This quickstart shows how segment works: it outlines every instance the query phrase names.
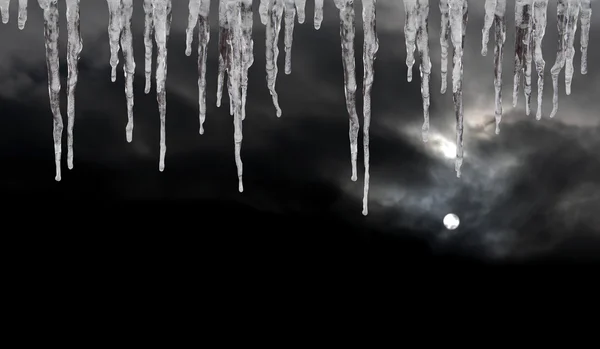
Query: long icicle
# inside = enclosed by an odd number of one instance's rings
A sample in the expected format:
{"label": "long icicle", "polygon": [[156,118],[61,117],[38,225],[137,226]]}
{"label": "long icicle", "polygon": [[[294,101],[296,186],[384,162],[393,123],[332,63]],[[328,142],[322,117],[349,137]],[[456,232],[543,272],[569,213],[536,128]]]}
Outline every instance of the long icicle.
{"label": "long icicle", "polygon": [[292,50],[294,29],[296,14],[296,6],[294,0],[284,0],[284,17],[285,31],[284,35],[285,53],[285,64],[284,71],[286,75],[291,74],[292,70]]}
{"label": "long icicle", "polygon": [[463,121],[463,97],[462,99],[463,74],[464,70],[463,65],[463,56],[467,24],[468,20],[468,4],[467,0],[449,0],[449,6],[450,26],[452,43],[454,48],[453,57],[453,98],[455,106],[455,110],[457,123],[456,127],[457,131],[457,150],[455,168],[458,177],[461,177],[461,168],[463,161],[463,132],[464,128]]}
{"label": "long icicle", "polygon": [[[575,30],[576,28],[578,11],[579,7],[578,0],[558,0],[557,5],[557,18],[558,36],[557,55],[555,63],[551,69],[553,84],[553,108],[549,118],[555,117],[558,111],[558,79],[561,71],[567,63],[567,57],[570,45],[574,43]],[[566,78],[566,83],[570,90],[570,84]],[[564,73],[568,77],[568,72]],[[572,52],[574,55],[574,50]]]}
{"label": "long icicle", "polygon": [[121,34],[122,29],[121,20],[121,10],[122,12],[121,0],[107,0],[108,7],[109,11],[109,22],[108,26],[110,49],[111,80],[112,82],[116,82],[116,71],[119,61],[118,55],[120,50],[119,41]]}
{"label": "long icicle", "polygon": [[414,54],[416,46],[417,24],[417,15],[418,7],[417,0],[404,0],[405,16],[405,21],[404,30],[407,54],[406,60],[407,70],[407,81],[410,82],[412,81],[412,71],[415,60]]}
{"label": "long icicle", "polygon": [[152,0],[155,39],[157,47],[156,90],[160,116],[160,150],[159,171],[163,172],[165,167],[166,145],[166,89],[167,67],[167,46],[170,28],[171,16],[171,0]]}
{"label": "long icicle", "polygon": [[314,15],[314,29],[319,30],[321,26],[323,18],[323,1],[325,0],[315,0]]}
{"label": "long icicle", "polygon": [[297,13],[298,18],[298,22],[299,24],[303,24],[305,22],[306,14],[305,10],[306,0],[295,0],[295,5]]}
{"label": "long icicle", "polygon": [[529,115],[530,111],[531,77],[531,54],[532,14],[532,0],[516,0],[515,5],[515,16],[516,28],[515,49],[514,72],[513,99],[513,107],[517,107],[520,81],[522,76],[524,77],[524,90],[526,98],[526,114]]}
{"label": "long icicle", "polygon": [[145,57],[145,87],[144,91],[146,95],[149,93],[151,89],[152,62],[153,40],[152,39],[154,28],[152,0],[144,0],[143,6],[145,14],[144,27],[144,35]]}
{"label": "long icicle", "polygon": [[579,3],[580,0],[572,1],[569,3],[568,14],[567,36],[566,41],[566,52],[565,75],[566,95],[570,95],[572,87],[572,81],[574,73],[574,64],[575,48],[574,46],[580,8]]}
{"label": "long icicle", "polygon": [[278,71],[277,61],[279,53],[278,44],[284,7],[283,0],[265,0],[268,2],[267,9],[266,47],[266,63],[267,83],[276,112],[277,117],[281,117],[282,113],[278,100],[278,95],[275,88]]}
{"label": "long icicle", "polygon": [[371,116],[371,95],[374,78],[374,64],[379,46],[376,28],[376,0],[362,0],[363,9],[362,11],[364,36],[363,53],[364,76],[363,81],[363,112],[364,118],[363,135],[364,157],[365,176],[364,181],[363,208],[363,215],[368,215],[368,199],[370,180],[370,162],[369,135]]}
{"label": "long icicle", "polygon": [[591,0],[580,0],[580,12],[581,28],[580,47],[581,53],[581,74],[587,74],[588,62],[587,57],[588,59],[589,34],[590,30],[592,10],[591,4]]}
{"label": "long icicle", "polygon": [[496,9],[498,4],[498,0],[486,0],[484,7],[485,12],[484,19],[484,26],[482,30],[482,48],[481,52],[482,56],[487,56],[489,37],[489,33],[495,18]]}
{"label": "long icicle", "polygon": [[499,134],[503,111],[502,102],[502,83],[504,47],[506,39],[506,21],[505,17],[506,7],[506,0],[486,0],[485,9],[485,14],[484,27],[482,30],[482,52],[483,57],[487,55],[488,38],[492,23],[494,24],[495,39],[494,58],[494,78],[495,100],[495,133]]}
{"label": "long icicle", "polygon": [[441,16],[440,42],[441,52],[441,88],[440,90],[441,94],[445,94],[447,87],[447,77],[448,55],[450,28],[449,5],[448,0],[440,0],[439,5]]}
{"label": "long icicle", "polygon": [[194,30],[198,22],[199,13],[200,9],[201,1],[203,0],[189,0],[188,9],[189,10],[188,23],[186,30],[186,48],[185,52],[186,56],[191,56],[192,49],[193,35]]}
{"label": "long icicle", "polygon": [[533,31],[534,59],[538,76],[538,103],[536,115],[536,120],[541,120],[542,114],[542,108],[544,84],[544,78],[545,62],[543,57],[542,44],[547,24],[547,16],[548,0],[534,0],[533,11]]}
{"label": "long icicle", "polygon": [[9,8],[10,0],[0,0],[0,10],[2,22],[3,24],[7,24],[9,21]]}
{"label": "long icicle", "polygon": [[356,107],[356,91],[357,87],[356,78],[355,50],[354,46],[355,34],[355,21],[354,0],[334,0],[335,4],[339,11],[340,21],[340,30],[342,59],[344,70],[344,80],[346,103],[347,110],[349,114],[349,133],[351,156],[351,164],[352,170],[351,181],[357,181],[357,163],[359,122]]}
{"label": "long icicle", "polygon": [[29,0],[19,0],[18,17],[18,27],[21,31],[22,30],[24,29],[27,21],[27,1]]}
{"label": "long icicle", "polygon": [[133,136],[134,121],[133,117],[134,99],[133,86],[136,66],[134,57],[133,46],[133,41],[131,25],[133,10],[133,0],[122,0],[121,21],[122,30],[120,40],[121,50],[123,54],[124,60],[123,70],[125,78],[125,89],[127,108],[128,121],[126,127],[126,138],[127,142],[132,142]]}
{"label": "long icicle", "polygon": [[218,42],[219,52],[218,79],[217,86],[217,94],[216,103],[217,107],[221,106],[222,97],[225,75],[226,63],[229,59],[229,47],[227,44],[230,34],[229,24],[226,16],[228,0],[220,0],[219,3],[219,44]]}
{"label": "long icicle", "polygon": [[68,118],[67,135],[68,153],[67,158],[68,168],[73,169],[73,132],[75,116],[75,94],[78,81],[78,64],[83,46],[80,29],[80,9],[79,11],[80,0],[66,0],[67,7],[66,11],[68,39],[67,44],[68,83],[67,90],[68,99],[67,100],[67,114]]}
{"label": "long icicle", "polygon": [[61,166],[62,142],[63,122],[60,107],[60,92],[61,88],[59,66],[60,68],[58,47],[59,29],[59,21],[58,0],[38,0],[39,6],[43,9],[44,15],[44,29],[45,37],[46,59],[48,75],[48,84],[50,104],[53,117],[53,133],[56,173],[55,178],[56,182],[61,180]]}
{"label": "long icicle", "polygon": [[242,11],[241,15],[242,23],[242,41],[243,45],[242,56],[242,60],[243,66],[241,80],[241,116],[242,120],[245,120],[246,112],[246,104],[248,84],[248,71],[254,62],[254,56],[253,52],[254,48],[254,43],[252,37],[253,21],[252,0],[245,0],[242,4]]}

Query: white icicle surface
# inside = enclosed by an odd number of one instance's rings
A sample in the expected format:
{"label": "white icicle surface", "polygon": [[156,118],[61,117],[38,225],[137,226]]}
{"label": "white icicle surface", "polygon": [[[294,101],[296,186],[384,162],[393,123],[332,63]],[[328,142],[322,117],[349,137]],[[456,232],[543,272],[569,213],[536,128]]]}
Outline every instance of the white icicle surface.
{"label": "white icicle surface", "polygon": [[536,115],[536,119],[540,120],[542,116],[542,108],[544,84],[544,78],[545,62],[543,58],[542,44],[547,24],[547,16],[548,0],[533,0],[533,26],[532,30],[533,34],[533,55],[537,73],[538,73],[538,103]]}
{"label": "white icicle surface", "polygon": [[415,62],[414,55],[415,48],[417,48],[421,60],[420,65],[421,87],[421,91],[423,103],[424,123],[422,129],[422,135],[423,141],[427,142],[429,127],[430,85],[431,63],[429,49],[428,25],[429,7],[429,0],[404,0],[406,17],[404,30],[407,50],[407,56],[406,63],[408,68],[407,77],[408,82],[412,81],[412,68]]}
{"label": "white icicle surface", "polygon": [[278,71],[277,63],[279,52],[278,46],[279,36],[284,8],[284,0],[261,0],[260,8],[261,20],[265,20],[266,28],[266,65],[267,83],[273,102],[276,112],[277,117],[280,117],[282,113],[278,100],[278,96],[275,88]]}
{"label": "white icicle surface", "polygon": [[351,156],[351,165],[352,169],[351,180],[356,182],[357,178],[357,168],[358,138],[359,124],[356,107],[356,91],[357,87],[356,78],[355,50],[354,46],[355,32],[355,21],[354,0],[334,0],[336,6],[339,10],[342,59],[344,70],[344,80],[346,101],[346,105],[349,116],[349,132]]}
{"label": "white icicle surface", "polygon": [[363,107],[364,122],[363,133],[364,159],[365,173],[364,184],[363,207],[363,215],[368,215],[368,199],[370,176],[370,161],[369,138],[369,134],[371,115],[371,93],[374,80],[374,64],[379,45],[376,30],[376,0],[362,0],[363,8],[362,12],[363,22],[364,40],[363,49],[363,61],[364,69],[363,98],[364,102]]}
{"label": "white icicle surface", "polygon": [[67,126],[68,150],[67,161],[69,170],[73,168],[73,133],[75,113],[75,93],[78,80],[78,63],[82,49],[82,42],[80,30],[80,23],[79,8],[80,0],[66,0],[67,9],[66,10],[68,39],[67,44],[68,81],[67,94],[68,95],[67,104],[68,128]]}
{"label": "white icicle surface", "polygon": [[24,29],[25,25],[27,21],[27,1],[29,0],[19,0],[18,19],[18,27],[20,30]]}
{"label": "white icicle surface", "polygon": [[61,88],[59,68],[59,54],[58,49],[59,27],[59,21],[58,0],[38,0],[39,6],[43,9],[44,17],[44,24],[46,59],[48,75],[48,84],[50,104],[53,117],[53,134],[56,172],[55,181],[61,181],[61,147],[63,127],[63,122],[60,110],[60,92]]}
{"label": "white icicle surface", "polygon": [[9,8],[10,0],[0,0],[0,9],[1,17],[3,24],[5,24],[9,22]]}
{"label": "white icicle surface", "polygon": [[495,105],[496,134],[500,133],[500,124],[502,117],[503,110],[502,103],[502,76],[503,70],[502,68],[504,52],[504,47],[506,39],[506,22],[505,18],[506,6],[506,0],[486,0],[485,9],[484,27],[482,31],[482,55],[487,56],[487,49],[489,33],[493,22],[495,29],[494,71]]}
{"label": "white icicle surface", "polygon": [[152,0],[154,33],[157,49],[156,87],[157,99],[160,117],[160,151],[159,170],[164,172],[166,149],[166,89],[167,67],[167,45],[169,36],[171,17],[171,0]]}
{"label": "white icicle surface", "polygon": [[143,6],[145,14],[144,35],[145,57],[145,93],[147,94],[150,92],[151,88],[152,62],[153,40],[152,42],[153,30],[153,9],[152,0],[144,0]]}
{"label": "white icicle surface", "polygon": [[284,71],[287,75],[291,74],[291,57],[293,41],[294,25],[296,15],[295,0],[284,0],[284,4],[285,32],[284,36],[285,52],[285,67]]}
{"label": "white icicle surface", "polygon": [[577,25],[577,21],[579,14],[579,0],[558,0],[557,4],[558,34],[558,44],[557,55],[555,63],[551,70],[553,85],[553,108],[550,117],[553,118],[556,114],[558,110],[558,80],[560,72],[566,64],[565,78],[566,92],[568,96],[571,91],[571,84],[573,73],[574,43]]}
{"label": "white icicle surface", "polygon": [[199,133],[203,135],[204,131],[203,125],[206,118],[206,73],[207,51],[207,46],[210,39],[210,25],[208,17],[210,9],[210,0],[190,0],[189,5],[189,11],[188,26],[186,32],[186,55],[190,56],[193,37],[193,32],[197,22],[198,26],[198,75],[199,103]]}
{"label": "white icicle surface", "polygon": [[325,0],[315,0],[314,9],[314,28],[318,30],[321,26],[323,18],[323,1]]}
{"label": "white icicle surface", "polygon": [[520,81],[521,77],[524,76],[524,89],[526,101],[526,114],[529,115],[530,111],[531,80],[532,44],[532,0],[515,0],[515,21],[516,25],[515,48],[514,73],[513,96],[513,107],[517,106]]}
{"label": "white icicle surface", "polygon": [[589,42],[589,36],[591,20],[592,10],[591,4],[591,0],[580,0],[580,7],[581,35],[580,39],[581,51],[581,74],[587,74],[587,54]]}
{"label": "white icicle surface", "polygon": [[[463,108],[462,88],[463,82],[463,56],[466,32],[466,28],[468,20],[468,5],[467,0],[448,0],[450,31],[451,40],[454,48],[453,57],[453,72],[452,76],[453,94],[453,98],[455,106],[457,135],[457,149],[455,169],[458,177],[461,175],[461,168],[463,160]],[[443,2],[447,0],[441,0],[440,5],[441,7]]]}

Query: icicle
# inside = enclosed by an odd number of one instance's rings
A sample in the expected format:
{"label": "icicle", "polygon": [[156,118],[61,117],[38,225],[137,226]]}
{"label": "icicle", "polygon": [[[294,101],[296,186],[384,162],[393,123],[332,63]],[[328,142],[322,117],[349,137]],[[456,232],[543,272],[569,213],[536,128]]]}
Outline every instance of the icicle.
{"label": "icicle", "polygon": [[449,40],[450,28],[449,7],[448,0],[440,0],[439,6],[441,14],[440,44],[441,48],[441,93],[444,94],[447,88],[447,76],[448,56]]}
{"label": "icicle", "polygon": [[410,82],[412,81],[412,69],[415,61],[414,54],[415,49],[416,45],[417,25],[417,13],[418,9],[417,0],[404,0],[405,14],[405,22],[404,31],[406,44],[407,54],[406,62],[407,68],[407,81]]}
{"label": "icicle", "polygon": [[463,104],[462,95],[463,73],[463,56],[466,32],[466,28],[468,20],[468,4],[467,0],[449,0],[449,11],[451,38],[454,49],[453,58],[453,97],[455,108],[457,123],[457,150],[455,170],[459,178],[461,174],[461,168],[463,160]]}
{"label": "icicle", "polygon": [[295,4],[294,0],[284,0],[285,26],[284,42],[285,44],[285,68],[284,72],[288,75],[292,73],[291,64],[291,57],[293,41],[294,24],[296,15],[296,11]]}
{"label": "icicle", "polygon": [[227,44],[230,35],[228,19],[227,18],[227,4],[229,0],[221,0],[219,3],[219,55],[218,78],[217,89],[217,98],[216,103],[217,107],[221,107],[222,94],[224,82],[226,63],[229,58],[228,46]]}
{"label": "icicle", "polygon": [[358,147],[357,142],[359,127],[359,123],[356,108],[356,92],[357,86],[355,73],[355,52],[354,48],[355,30],[355,23],[354,0],[334,0],[336,6],[339,10],[340,20],[340,32],[341,40],[342,58],[344,69],[344,75],[346,104],[349,115],[349,132],[351,155],[352,174],[351,178],[352,182],[357,180],[357,159]]}
{"label": "icicle", "polygon": [[125,90],[127,105],[128,122],[126,126],[126,138],[127,142],[131,142],[133,137],[133,131],[134,123],[133,116],[134,100],[133,85],[136,65],[135,62],[133,48],[133,40],[132,36],[131,23],[133,12],[133,0],[122,0],[121,19],[122,32],[121,33],[120,43],[124,58],[124,64],[123,68],[125,79]]}
{"label": "icicle", "polygon": [[157,93],[157,101],[159,106],[160,120],[160,151],[159,170],[164,172],[166,149],[166,87],[165,89],[167,74],[167,46],[169,34],[171,18],[171,0],[152,0],[153,16],[155,39],[157,47],[156,91]]}
{"label": "icicle", "polygon": [[10,0],[0,0],[0,11],[3,24],[7,24],[9,21],[9,8]]}
{"label": "icicle", "polygon": [[79,8],[80,0],[66,0],[67,7],[66,11],[68,39],[67,44],[68,83],[67,93],[68,95],[67,104],[68,126],[67,130],[68,142],[68,150],[67,161],[69,170],[73,168],[73,132],[75,112],[75,93],[78,80],[78,63],[83,46],[81,37]]}
{"label": "icicle", "polygon": [[306,14],[305,13],[305,8],[306,0],[295,0],[295,5],[298,17],[298,23],[303,24],[305,21]]}
{"label": "icicle", "polygon": [[121,33],[122,26],[121,25],[121,0],[107,0],[108,7],[109,11],[109,22],[108,26],[110,46],[111,58],[110,56],[111,74],[111,81],[114,82],[116,81],[116,72],[117,66],[119,62],[118,55],[120,47],[119,46],[119,41]]}
{"label": "icicle", "polygon": [[484,26],[482,30],[482,49],[481,53],[483,57],[487,55],[488,48],[487,48],[489,40],[489,32],[494,21],[498,0],[486,0],[485,7]]}
{"label": "icicle", "polygon": [[518,97],[518,93],[521,76],[524,75],[524,88],[526,99],[526,115],[530,114],[531,75],[531,61],[532,57],[531,53],[532,15],[532,0],[516,0],[515,5],[515,16],[516,28],[515,51],[514,81],[513,90],[513,107],[517,107]]}
{"label": "icicle", "polygon": [[319,30],[321,26],[323,18],[323,0],[315,0],[314,15],[314,29]]}
{"label": "icicle", "polygon": [[152,39],[154,27],[153,20],[153,13],[152,0],[144,0],[143,6],[145,14],[144,33],[145,59],[145,88],[144,92],[147,94],[150,92],[151,88],[152,62],[153,40]]}
{"label": "icicle", "polygon": [[39,6],[43,9],[44,15],[44,26],[47,68],[48,72],[48,81],[50,105],[53,116],[53,132],[55,159],[56,172],[55,181],[61,181],[61,155],[62,151],[61,147],[63,127],[63,122],[60,110],[60,95],[61,83],[60,83],[58,42],[59,34],[59,21],[58,0],[38,0]]}
{"label": "icicle", "polygon": [[496,126],[495,133],[499,135],[501,121],[503,112],[502,101],[502,83],[504,47],[506,39],[506,21],[505,17],[506,7],[506,0],[498,0],[496,5],[494,18],[495,36],[494,65],[495,110],[495,116]]}
{"label": "icicle", "polygon": [[364,120],[363,135],[364,157],[365,174],[364,185],[363,208],[363,215],[368,215],[368,198],[370,179],[370,162],[369,135],[371,116],[371,93],[374,80],[374,63],[379,45],[376,30],[376,0],[362,0],[363,8],[362,14],[363,20],[364,41],[363,50],[364,78],[363,79],[363,98],[364,102],[363,107]]}
{"label": "icicle", "polygon": [[253,18],[252,7],[252,1],[246,0],[246,4],[243,4],[241,17],[242,19],[242,38],[243,42],[242,59],[243,64],[241,86],[242,99],[241,116],[242,120],[245,120],[246,110],[246,103],[248,83],[248,71],[254,62],[254,57],[253,53],[254,43],[252,37]]}
{"label": "icicle", "polygon": [[186,32],[186,55],[191,56],[191,46],[193,39],[193,32],[197,22],[199,27],[198,34],[198,67],[199,109],[199,133],[204,135],[204,130],[203,126],[206,116],[206,73],[207,51],[207,46],[210,39],[210,26],[208,17],[210,9],[210,0],[190,0],[189,5],[189,11],[188,26]]}
{"label": "icicle", "polygon": [[284,5],[283,0],[268,0],[267,11],[266,46],[266,61],[267,83],[273,102],[276,112],[277,117],[280,117],[282,113],[278,101],[278,95],[275,88],[277,75],[278,73],[277,61],[279,53],[278,44]]}
{"label": "icicle", "polygon": [[407,58],[406,62],[408,69],[407,81],[412,81],[412,68],[415,62],[414,55],[415,47],[418,46],[419,55],[421,59],[420,67],[421,83],[421,89],[423,104],[424,122],[422,130],[422,135],[423,141],[428,142],[429,120],[429,110],[430,102],[429,85],[431,69],[431,65],[428,40],[428,28],[429,0],[404,0],[406,16],[405,32],[407,51]]}
{"label": "icicle", "polygon": [[533,31],[534,59],[538,76],[538,105],[535,119],[540,120],[542,116],[542,108],[544,84],[544,76],[545,62],[543,58],[542,43],[545,33],[547,22],[547,16],[548,0],[534,0],[533,5]]}
{"label": "icicle", "polygon": [[587,74],[587,63],[589,39],[590,26],[591,22],[592,9],[591,4],[591,0],[580,0],[581,28],[581,36],[580,40],[581,50],[581,74]]}
{"label": "icicle", "polygon": [[18,29],[23,30],[26,24],[27,20],[27,1],[29,0],[19,0],[18,19]]}
{"label": "icicle", "polygon": [[189,0],[188,10],[189,8],[188,25],[186,31],[186,46],[185,55],[190,56],[192,51],[193,33],[197,23],[200,20],[198,19],[199,15],[201,0]]}
{"label": "icicle", "polygon": [[[570,80],[572,76],[574,49],[573,47],[576,29],[577,19],[579,12],[578,0],[558,0],[557,7],[557,12],[558,42],[557,55],[555,63],[551,70],[553,85],[553,108],[550,117],[553,118],[556,114],[558,110],[558,78],[561,70],[567,65],[566,76],[567,94],[570,94]],[[566,61],[570,61],[571,70],[569,73],[569,65]]]}

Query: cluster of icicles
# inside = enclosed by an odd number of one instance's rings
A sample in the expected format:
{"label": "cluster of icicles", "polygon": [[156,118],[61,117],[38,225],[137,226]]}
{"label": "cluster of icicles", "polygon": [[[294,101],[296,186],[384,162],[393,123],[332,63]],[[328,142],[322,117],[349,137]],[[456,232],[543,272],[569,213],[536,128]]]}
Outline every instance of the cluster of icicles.
{"label": "cluster of icicles", "polygon": [[[233,117],[235,154],[239,183],[239,192],[243,192],[241,151],[242,133],[248,82],[248,70],[253,63],[252,16],[252,0],[219,0],[219,55],[217,101],[220,107],[226,75],[230,113]],[[532,61],[538,73],[538,97],[537,120],[541,118],[545,63],[542,53],[542,42],[546,27],[549,0],[515,0],[516,29],[513,106],[517,105],[520,81],[523,75],[526,113],[530,113]],[[441,17],[441,94],[446,92],[449,40],[453,47],[452,89],[457,123],[457,142],[456,171],[459,178],[463,159],[463,105],[462,101],[463,55],[468,17],[468,0],[438,0]],[[167,50],[171,21],[171,0],[144,0],[145,22],[144,38],[145,50],[145,93],[150,93],[153,43],[157,44],[156,91],[160,117],[160,151],[159,170],[163,172],[166,150],[165,142]],[[267,83],[278,118],[282,113],[275,88],[279,50],[277,45],[282,21],[285,29],[285,73],[290,74],[294,22],[305,23],[305,0],[260,0],[259,11],[262,24],[266,26],[266,67]],[[574,41],[579,17],[581,22],[581,73],[586,74],[591,11],[591,0],[557,0],[558,31],[559,36],[556,62],[551,70],[554,90],[552,116],[556,116],[558,105],[558,75],[565,66],[566,93],[570,94],[573,75]],[[124,58],[125,92],[127,99],[127,113],[126,140],[131,143],[133,135],[133,83],[136,65],[134,61],[131,24],[134,0],[106,0],[110,16],[108,28],[111,54],[111,81],[115,81],[120,49]],[[406,14],[404,31],[407,51],[408,81],[411,81],[416,48],[420,58],[421,88],[424,114],[423,141],[428,140],[431,66],[428,33],[429,0],[403,0]],[[356,107],[355,22],[354,0],[332,0],[339,11],[341,45],[346,103],[349,116],[349,132],[353,181],[357,181],[357,162],[359,121]],[[37,0],[44,13],[49,94],[52,114],[57,182],[61,179],[61,142],[63,123],[59,105],[60,83],[58,41],[58,0]],[[370,96],[374,79],[374,63],[378,49],[376,30],[376,0],[361,0],[364,36],[363,123],[365,176],[364,185],[363,214],[367,216],[369,181],[369,131],[371,112]],[[204,134],[203,124],[206,117],[206,76],[207,46],[210,36],[209,20],[210,0],[189,0],[189,15],[186,33],[186,55],[191,56],[194,29],[198,26],[198,44],[199,133]],[[67,21],[68,101],[67,111],[68,167],[73,169],[73,131],[75,108],[75,93],[78,77],[78,62],[82,48],[79,14],[80,0],[65,0]],[[482,45],[482,55],[486,56],[490,28],[495,25],[495,113],[497,134],[502,114],[502,63],[506,32],[506,0],[486,0]],[[314,28],[319,30],[323,17],[323,0],[315,0]],[[19,0],[18,27],[23,30],[27,17],[27,0]],[[8,23],[9,0],[0,0],[0,8],[3,23]]]}

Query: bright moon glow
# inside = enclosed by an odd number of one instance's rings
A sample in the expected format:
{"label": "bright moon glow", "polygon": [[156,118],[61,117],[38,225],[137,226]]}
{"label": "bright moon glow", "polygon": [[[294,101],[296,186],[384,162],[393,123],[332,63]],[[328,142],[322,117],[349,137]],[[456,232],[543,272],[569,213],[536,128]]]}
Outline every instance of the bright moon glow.
{"label": "bright moon glow", "polygon": [[459,225],[460,221],[457,215],[450,213],[445,216],[443,220],[443,223],[447,229],[452,230],[456,229]]}

